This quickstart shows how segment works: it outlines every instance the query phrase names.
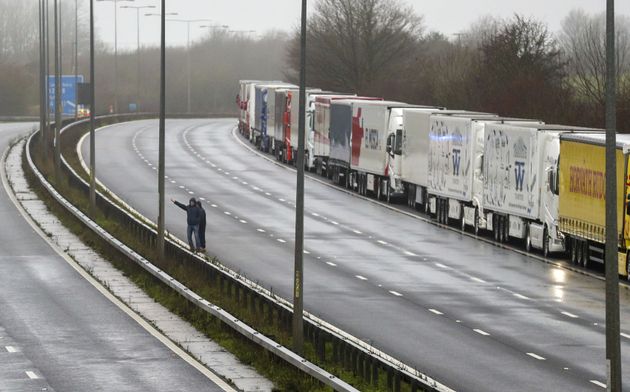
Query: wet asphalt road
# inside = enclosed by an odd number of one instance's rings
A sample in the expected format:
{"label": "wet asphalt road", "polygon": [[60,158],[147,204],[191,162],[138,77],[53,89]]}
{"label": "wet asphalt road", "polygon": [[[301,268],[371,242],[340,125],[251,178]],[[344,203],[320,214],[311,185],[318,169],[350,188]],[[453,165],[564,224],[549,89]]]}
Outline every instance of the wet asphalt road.
{"label": "wet asphalt road", "polygon": [[[59,256],[33,230],[19,213],[3,189],[0,193],[0,219],[3,223],[0,233],[0,391],[160,391],[221,391],[209,379],[172,352],[100,293]],[[0,124],[0,148],[3,152],[13,137],[25,134],[33,128],[33,124]]]}
{"label": "wet asphalt road", "polygon": [[[502,249],[379,206],[309,179],[306,183],[305,250],[305,309],[362,339],[459,391],[603,390],[599,383],[605,383],[604,282],[557,268],[509,250]],[[211,120],[172,120],[167,123],[166,155],[167,197],[185,201],[190,197],[203,198],[208,216],[208,250],[225,264],[289,299],[292,291],[295,173],[265,160],[242,145],[233,134],[235,119]],[[112,190],[149,218],[157,219],[157,121],[142,121],[112,126],[97,134],[97,177]],[[630,296],[627,289],[621,289],[622,351],[624,368],[630,367]],[[167,228],[185,239],[185,213],[169,202],[166,209]],[[88,158],[87,139],[81,150]]]}

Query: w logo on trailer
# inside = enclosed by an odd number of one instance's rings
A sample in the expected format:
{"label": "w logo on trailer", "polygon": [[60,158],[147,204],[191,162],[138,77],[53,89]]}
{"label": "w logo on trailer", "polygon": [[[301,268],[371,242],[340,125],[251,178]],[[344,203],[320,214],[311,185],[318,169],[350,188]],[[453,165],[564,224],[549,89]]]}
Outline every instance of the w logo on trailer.
{"label": "w logo on trailer", "polygon": [[454,149],[452,150],[453,154],[452,156],[453,170],[453,175],[455,176],[459,176],[461,160],[461,153],[459,149]]}
{"label": "w logo on trailer", "polygon": [[516,187],[516,191],[522,192],[523,190],[523,186],[525,174],[525,162],[521,162],[517,161],[515,163],[515,170],[514,168]]}

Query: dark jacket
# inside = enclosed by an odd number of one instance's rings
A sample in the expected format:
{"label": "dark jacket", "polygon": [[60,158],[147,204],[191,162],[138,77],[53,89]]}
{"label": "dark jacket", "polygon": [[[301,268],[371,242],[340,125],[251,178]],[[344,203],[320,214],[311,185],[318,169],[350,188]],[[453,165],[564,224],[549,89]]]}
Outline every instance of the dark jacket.
{"label": "dark jacket", "polygon": [[199,224],[201,229],[204,229],[206,226],[206,213],[204,208],[199,204],[198,205],[199,210],[200,208],[201,213],[200,224]]}
{"label": "dark jacket", "polygon": [[192,226],[200,224],[202,217],[202,210],[196,205],[187,205],[174,201],[175,204],[187,212],[187,224]]}

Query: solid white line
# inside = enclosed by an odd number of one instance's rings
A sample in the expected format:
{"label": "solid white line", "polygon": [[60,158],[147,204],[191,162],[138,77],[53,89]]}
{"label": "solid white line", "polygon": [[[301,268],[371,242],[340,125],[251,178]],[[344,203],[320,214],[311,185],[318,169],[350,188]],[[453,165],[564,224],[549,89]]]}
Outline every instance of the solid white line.
{"label": "solid white line", "polygon": [[366,281],[368,280],[367,278],[360,275],[355,275],[356,278],[360,280]]}
{"label": "solid white line", "polygon": [[15,347],[11,346],[5,346],[6,351],[10,353],[16,353],[17,351]]}
{"label": "solid white line", "polygon": [[513,293],[514,296],[521,299],[525,300],[529,300],[530,298],[518,293]]}
{"label": "solid white line", "polygon": [[391,290],[388,292],[396,296],[401,297],[404,295],[396,291]]}
{"label": "solid white line", "polygon": [[539,360],[543,361],[547,359],[534,353],[531,353],[529,352],[525,354],[527,354],[527,355],[532,357],[538,360]]}
{"label": "solid white line", "polygon": [[337,266],[335,263],[330,262],[326,262],[326,264],[327,264],[334,267]]}
{"label": "solid white line", "polygon": [[440,263],[435,263],[436,266],[439,267],[443,269],[452,270],[452,268],[447,266]]}
{"label": "solid white line", "polygon": [[431,312],[437,315],[443,315],[443,313],[435,309],[429,308],[431,309],[427,309]]}
{"label": "solid white line", "polygon": [[571,318],[578,318],[580,317],[576,315],[569,312],[563,311],[560,313]]}
{"label": "solid white line", "polygon": [[484,336],[489,336],[490,334],[480,329],[473,329],[474,332],[475,330],[475,332]]}
{"label": "solid white line", "polygon": [[607,388],[607,385],[603,383],[596,380],[590,380],[590,382],[594,384],[603,388]]}
{"label": "solid white line", "polygon": [[630,335],[629,335],[625,333],[620,333],[621,336],[626,338],[630,339]]}
{"label": "solid white line", "polygon": [[31,379],[39,379],[39,378],[36,373],[35,373],[32,371],[27,371],[25,372],[27,376]]}
{"label": "solid white line", "polygon": [[470,279],[479,283],[487,283],[487,282],[479,278],[473,276],[469,276]]}

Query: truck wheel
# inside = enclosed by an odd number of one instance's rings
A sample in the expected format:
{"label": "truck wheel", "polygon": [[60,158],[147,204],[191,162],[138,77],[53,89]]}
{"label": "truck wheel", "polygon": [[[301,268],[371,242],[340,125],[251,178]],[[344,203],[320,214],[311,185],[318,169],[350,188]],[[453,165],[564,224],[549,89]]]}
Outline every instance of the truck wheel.
{"label": "truck wheel", "polygon": [[527,253],[531,252],[531,241],[530,228],[529,223],[526,227],[526,228],[525,249]]}
{"label": "truck wheel", "polygon": [[497,243],[499,240],[498,229],[498,220],[496,215],[493,215],[493,231],[494,239]]}
{"label": "truck wheel", "polygon": [[506,243],[509,241],[509,216],[506,216],[502,219],[504,220],[503,227],[504,232],[503,233],[503,242]]}
{"label": "truck wheel", "polygon": [[389,182],[389,180],[387,180],[385,181],[386,191],[386,201],[389,205],[391,202],[391,190]]}
{"label": "truck wheel", "polygon": [[545,228],[543,234],[543,255],[545,258],[549,256],[549,242],[550,238],[549,237],[547,228]]}
{"label": "truck wheel", "polygon": [[463,212],[462,211],[461,222],[461,228],[462,232],[466,232],[466,226]]}
{"label": "truck wheel", "polygon": [[376,179],[375,183],[377,184],[376,188],[376,199],[380,201],[382,197],[382,189],[381,191],[382,186],[381,181],[380,179]]}
{"label": "truck wheel", "polygon": [[583,254],[583,250],[582,241],[578,240],[576,240],[575,239],[574,244],[576,255],[576,264],[578,265],[582,265]]}
{"label": "truck wheel", "polygon": [[583,241],[581,245],[582,247],[582,265],[584,268],[588,268],[590,264],[589,245],[588,241]]}
{"label": "truck wheel", "polygon": [[570,255],[571,260],[572,264],[576,265],[578,264],[577,249],[577,244],[575,239],[571,237],[569,237]]}
{"label": "truck wheel", "polygon": [[479,234],[479,213],[478,209],[475,209],[474,222],[474,233],[477,237]]}

